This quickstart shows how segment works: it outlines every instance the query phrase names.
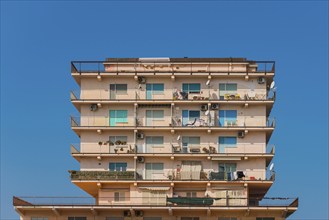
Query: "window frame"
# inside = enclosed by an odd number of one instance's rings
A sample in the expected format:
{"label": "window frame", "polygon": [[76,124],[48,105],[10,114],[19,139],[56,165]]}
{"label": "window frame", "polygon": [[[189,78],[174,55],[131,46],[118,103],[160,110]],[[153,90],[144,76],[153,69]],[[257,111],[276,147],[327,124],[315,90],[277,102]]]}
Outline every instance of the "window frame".
{"label": "window frame", "polygon": [[[128,110],[109,110],[110,121],[112,117],[115,121],[115,124],[120,123],[128,123]],[[111,112],[113,112],[114,116],[110,116],[112,115]],[[121,116],[120,113],[123,114],[124,117]],[[120,116],[119,118],[118,115]]]}
{"label": "window frame", "polygon": [[[152,119],[152,121],[163,121],[164,119],[164,110],[146,110],[145,116],[146,114],[146,119]],[[155,119],[154,114],[154,112],[162,112],[162,117],[156,117]],[[148,117],[148,112],[151,112],[151,117]]]}
{"label": "window frame", "polygon": [[[146,136],[145,141],[145,145],[147,146],[151,146],[155,148],[163,148],[164,146],[164,136]],[[156,138],[162,139],[162,143],[160,140],[161,143],[156,143],[155,145],[154,140],[154,139],[158,139]],[[152,143],[148,143],[148,141],[150,138]]]}
{"label": "window frame", "polygon": [[[109,165],[109,171],[116,172],[126,172],[127,170],[128,165],[127,162],[110,162]],[[122,164],[126,166],[125,167],[125,169],[122,169],[121,171],[121,167],[122,168],[124,168],[124,167],[124,166],[119,166],[117,165],[122,165]],[[112,163],[114,166],[115,164],[114,170],[112,169],[111,168]],[[120,168],[120,169],[120,170],[116,170],[118,169],[116,168]]]}
{"label": "window frame", "polygon": [[[153,95],[164,95],[164,83],[147,83],[146,86],[146,91],[150,91],[152,94]],[[163,87],[159,89],[161,90],[158,89],[155,89],[156,85],[157,86]],[[150,88],[147,87],[150,86]]]}
{"label": "window frame", "polygon": [[[110,91],[113,92],[111,91],[115,92],[115,94],[123,95],[127,95],[128,93],[128,84],[120,83],[111,83],[110,86]],[[111,86],[114,86],[114,89],[111,89]],[[123,86],[125,88],[121,89],[123,88],[119,88]]]}
{"label": "window frame", "polygon": [[[187,93],[190,94],[201,94],[201,83],[182,83],[182,91]],[[190,87],[194,85],[197,85],[199,88],[199,90],[191,89]],[[186,87],[188,88],[183,88]]]}
{"label": "window frame", "polygon": [[116,191],[112,194],[114,194],[114,201],[117,202],[121,202],[126,201],[125,198],[125,192],[121,191]]}

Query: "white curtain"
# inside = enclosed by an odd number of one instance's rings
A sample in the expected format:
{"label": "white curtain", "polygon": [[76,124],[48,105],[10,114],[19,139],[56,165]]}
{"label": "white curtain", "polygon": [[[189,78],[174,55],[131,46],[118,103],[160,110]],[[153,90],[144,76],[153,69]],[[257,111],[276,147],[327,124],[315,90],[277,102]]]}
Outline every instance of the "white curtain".
{"label": "white curtain", "polygon": [[194,180],[198,180],[200,179],[201,169],[202,168],[201,163],[200,161],[184,161],[182,162],[181,171],[181,179],[184,180],[190,180],[190,179]]}

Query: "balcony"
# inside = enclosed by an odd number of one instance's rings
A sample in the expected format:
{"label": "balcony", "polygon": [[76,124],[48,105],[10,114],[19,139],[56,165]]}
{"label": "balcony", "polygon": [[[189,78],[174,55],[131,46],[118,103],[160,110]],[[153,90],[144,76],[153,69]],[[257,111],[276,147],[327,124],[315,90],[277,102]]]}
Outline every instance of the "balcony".
{"label": "balcony", "polygon": [[181,116],[176,116],[172,117],[168,116],[161,118],[161,120],[146,120],[146,118],[138,118],[128,117],[126,122],[121,122],[114,125],[110,125],[110,118],[105,116],[93,117],[86,116],[82,118],[71,116],[71,127],[98,127],[121,128],[149,128],[160,127],[169,129],[176,128],[186,129],[187,128],[202,128],[206,129],[213,128],[238,129],[255,128],[274,128],[276,123],[275,118],[259,119],[255,119],[247,121],[245,119],[225,120],[223,125],[219,125],[218,119],[211,120],[205,116],[200,117],[185,123],[186,124],[182,123]]}
{"label": "balcony", "polygon": [[71,170],[69,171],[71,179],[72,180],[135,180],[138,175],[133,171],[86,171],[75,171]]}
{"label": "balcony", "polygon": [[161,102],[172,102],[177,103],[192,102],[190,101],[204,103],[217,101],[216,102],[220,103],[245,103],[243,102],[252,103],[256,103],[268,101],[272,102],[275,101],[276,95],[275,93],[258,92],[248,91],[244,91],[232,93],[225,93],[222,97],[216,92],[212,89],[201,89],[200,93],[192,93],[188,94],[177,90],[171,89],[165,89],[163,94],[152,95],[148,95],[146,91],[142,91],[139,89],[128,89],[126,93],[113,95],[107,90],[101,89],[89,91],[88,90],[82,91],[70,91],[70,97],[71,101],[76,102],[82,101],[85,102],[93,102],[97,101],[108,102],[138,102],[153,103],[154,101]]}
{"label": "balcony", "polygon": [[134,206],[143,207],[143,209],[148,209],[148,207],[180,207],[193,206],[194,208],[199,207],[251,207],[265,207],[269,208],[274,207],[298,207],[298,198],[272,198],[268,197],[262,198],[229,197],[196,197],[192,198],[182,197],[158,197],[152,200],[148,197],[125,197],[123,201],[116,202],[117,198],[111,197],[98,197],[98,201],[113,201],[105,207],[98,203],[95,198],[91,197],[13,197],[13,205],[16,207],[33,207],[42,206],[45,208],[48,206],[52,207],[56,206],[61,207],[69,206],[73,209],[75,206],[84,207],[92,206],[95,207],[99,206],[98,210],[102,207],[106,209],[112,209],[116,207],[134,207]]}
{"label": "balcony", "polygon": [[145,60],[135,58],[130,61],[90,61],[71,61],[71,73],[74,74],[85,75],[89,74],[110,75],[117,75],[131,73],[153,73],[158,75],[173,74],[194,74],[207,76],[210,74],[232,74],[244,73],[252,75],[253,74],[260,74],[275,73],[275,61],[249,61],[245,59],[240,61],[228,60],[219,60],[203,59],[202,61],[190,58],[190,62],[183,60],[184,59],[177,60],[177,58],[168,58],[167,61],[163,60],[159,61]]}
{"label": "balcony", "polygon": [[69,171],[72,182],[77,180],[82,181],[101,181],[99,180],[108,181],[173,181],[221,181],[225,182],[236,181],[274,181],[275,177],[275,173],[263,171],[245,171],[229,172],[203,171],[186,171],[184,170],[178,171],[174,169],[167,169],[155,173],[151,172],[146,172],[144,168],[142,169],[136,169],[136,171],[75,171],[71,170]]}
{"label": "balcony", "polygon": [[[266,146],[263,144],[251,144],[237,143],[234,147],[230,146],[226,146],[221,147],[205,143],[197,145],[191,146],[183,146],[178,143],[163,144],[153,145],[137,145],[132,143],[126,144],[125,143],[112,145],[107,142],[92,143],[88,144],[82,144],[78,143],[70,145],[71,154],[114,154],[141,154],[145,155],[149,154],[151,155],[155,154],[159,155],[166,154],[177,154],[177,156],[184,154],[189,155],[204,155],[208,156],[225,155],[250,155],[263,154],[274,155],[274,145],[270,145]],[[80,150],[82,146],[83,150]]]}

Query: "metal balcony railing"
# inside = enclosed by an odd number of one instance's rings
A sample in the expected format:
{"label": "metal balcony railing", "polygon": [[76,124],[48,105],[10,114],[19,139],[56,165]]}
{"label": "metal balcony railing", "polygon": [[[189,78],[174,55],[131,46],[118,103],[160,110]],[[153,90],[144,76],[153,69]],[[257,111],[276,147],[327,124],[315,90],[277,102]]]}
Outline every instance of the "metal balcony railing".
{"label": "metal balcony railing", "polygon": [[124,206],[129,207],[137,206],[142,207],[169,207],[173,206],[178,207],[190,206],[197,207],[203,207],[207,206],[216,207],[234,207],[238,206],[243,207],[298,207],[298,198],[287,198],[277,197],[273,198],[269,197],[257,198],[235,197],[231,196],[221,197],[184,197],[162,196],[152,198],[148,197],[99,197],[96,199],[92,197],[17,197],[13,196],[13,206],[60,206],[91,206],[106,205],[114,207]]}
{"label": "metal balcony railing", "polygon": [[204,171],[196,171],[182,170],[178,171],[174,169],[170,169],[160,170],[155,172],[151,171],[147,171],[143,168],[139,168],[134,171],[76,171],[70,170],[69,172],[72,180],[111,180],[115,181],[120,180],[125,181],[123,180],[148,181],[148,180],[155,181],[274,181],[275,177],[275,172],[257,171],[240,171],[232,172]]}
{"label": "metal balcony railing", "polygon": [[125,72],[134,73],[140,72],[165,73],[195,73],[207,75],[210,73],[255,73],[253,74],[262,73],[275,73],[275,61],[252,61],[234,62],[226,61],[204,62],[200,63],[194,62],[173,62],[169,61],[165,62],[150,62],[152,61],[144,62],[120,62],[98,61],[71,61],[71,72],[74,73],[84,74],[91,73],[101,74],[112,73],[127,73]]}
{"label": "metal balcony railing", "polygon": [[275,128],[276,124],[275,118],[267,118],[265,123],[262,119],[253,119],[252,121],[248,122],[246,118],[244,119],[239,119],[224,120],[224,124],[219,124],[218,119],[209,120],[209,118],[205,116],[191,120],[187,122],[183,123],[180,115],[171,117],[166,116],[158,120],[146,120],[146,118],[140,118],[128,117],[125,122],[111,124],[109,117],[105,116],[98,116],[94,117],[86,116],[82,118],[78,117],[71,116],[71,127],[169,127],[176,127],[195,128],[200,127],[213,128],[217,127],[230,128],[242,128],[240,129],[249,128]]}
{"label": "metal balcony railing", "polygon": [[132,143],[125,143],[119,144],[107,142],[89,143],[79,143],[71,144],[70,149],[71,154],[138,154],[159,154],[157,155],[166,154],[199,154],[215,156],[216,155],[239,155],[243,154],[247,155],[254,154],[274,154],[274,145],[270,145],[266,146],[263,144],[247,144],[239,143],[233,146],[229,145],[225,146],[218,146],[212,145],[205,143],[199,145],[189,146],[185,146],[183,147],[180,143],[162,144],[153,145],[145,144],[140,145]]}
{"label": "metal balcony railing", "polygon": [[177,102],[202,101],[206,102],[211,101],[229,102],[240,101],[274,101],[276,96],[276,92],[270,93],[265,93],[249,91],[250,92],[242,92],[226,93],[221,96],[217,93],[219,92],[214,92],[213,89],[201,89],[200,93],[193,93],[189,94],[178,90],[176,91],[173,89],[166,89],[160,94],[147,94],[146,90],[142,91],[138,89],[129,89],[125,92],[112,94],[108,89],[90,90],[74,90],[70,91],[70,97],[71,101],[119,101],[117,102],[124,101],[168,101]]}

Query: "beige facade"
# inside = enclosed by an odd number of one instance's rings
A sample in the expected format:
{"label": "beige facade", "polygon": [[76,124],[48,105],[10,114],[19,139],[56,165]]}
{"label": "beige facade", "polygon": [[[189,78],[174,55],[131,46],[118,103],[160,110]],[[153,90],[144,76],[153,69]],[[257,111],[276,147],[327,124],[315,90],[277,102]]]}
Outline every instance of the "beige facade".
{"label": "beige facade", "polygon": [[80,143],[71,145],[71,154],[80,164],[80,171],[70,171],[71,181],[94,198],[94,203],[86,202],[81,198],[71,204],[62,201],[57,203],[33,203],[22,198],[14,198],[14,205],[22,219],[41,220],[63,219],[74,220],[98,219],[103,220],[257,220],[278,220],[285,219],[297,209],[298,200],[281,199],[285,204],[273,204],[264,197],[275,180],[275,172],[269,168],[276,149],[268,144],[275,126],[275,120],[269,116],[275,100],[274,77],[274,62],[263,62],[249,61],[243,58],[142,58],[110,59],[90,64],[98,64],[95,70],[83,70],[72,62],[72,75],[79,85],[81,90],[71,92],[71,101],[80,112],[80,116],[70,118],[73,131],[80,137]]}

